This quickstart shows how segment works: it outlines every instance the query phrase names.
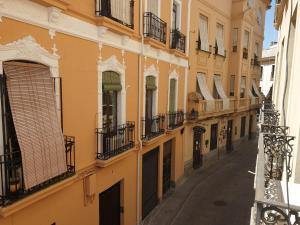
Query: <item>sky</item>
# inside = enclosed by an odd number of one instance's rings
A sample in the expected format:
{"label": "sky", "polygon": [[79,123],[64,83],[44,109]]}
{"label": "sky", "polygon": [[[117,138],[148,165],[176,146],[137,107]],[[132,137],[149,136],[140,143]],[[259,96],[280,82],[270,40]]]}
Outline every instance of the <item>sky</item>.
{"label": "sky", "polygon": [[270,42],[273,41],[277,41],[277,32],[274,27],[273,24],[274,17],[275,3],[277,1],[273,0],[271,4],[273,4],[272,5],[271,9],[267,10],[266,14],[265,23],[265,28],[264,41],[264,45],[263,43],[264,48],[268,48],[270,46]]}

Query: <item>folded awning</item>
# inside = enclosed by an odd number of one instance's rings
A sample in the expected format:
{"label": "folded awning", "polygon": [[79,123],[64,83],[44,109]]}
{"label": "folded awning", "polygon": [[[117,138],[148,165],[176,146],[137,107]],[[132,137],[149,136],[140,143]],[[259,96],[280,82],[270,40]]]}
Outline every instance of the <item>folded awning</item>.
{"label": "folded awning", "polygon": [[260,100],[260,104],[262,100],[262,97],[256,85],[255,81],[252,81],[252,86],[254,90],[254,91],[259,98]]}
{"label": "folded awning", "polygon": [[211,111],[215,109],[215,100],[212,96],[207,86],[205,75],[201,73],[198,73],[197,75],[197,79],[198,83],[201,93],[205,100],[207,100],[207,111]]}
{"label": "folded awning", "polygon": [[214,81],[216,88],[217,91],[220,97],[222,98],[223,102],[223,110],[229,109],[230,103],[229,99],[224,91],[221,80],[221,77],[219,76],[214,76]]}
{"label": "folded awning", "polygon": [[248,93],[251,100],[251,105],[255,104],[255,97],[250,89],[248,89]]}
{"label": "folded awning", "polygon": [[28,189],[42,183],[67,171],[64,140],[55,105],[55,101],[53,89],[53,84],[50,76],[50,72],[48,67],[39,64],[15,62],[5,62],[3,66],[6,77],[8,95],[14,124],[22,158],[23,175],[25,188]]}

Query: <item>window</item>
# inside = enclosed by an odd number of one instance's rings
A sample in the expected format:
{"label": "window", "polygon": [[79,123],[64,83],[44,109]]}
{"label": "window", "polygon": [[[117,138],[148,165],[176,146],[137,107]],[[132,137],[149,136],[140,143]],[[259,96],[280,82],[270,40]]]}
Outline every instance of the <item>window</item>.
{"label": "window", "polygon": [[235,75],[232,75],[230,78],[230,91],[229,96],[234,96],[235,84]]}
{"label": "window", "polygon": [[208,31],[208,18],[206,16],[200,15],[199,31],[198,42],[198,49],[201,50],[205,51],[209,51]]}
{"label": "window", "polygon": [[102,105],[103,115],[102,119],[104,128],[115,128],[118,124],[117,114],[118,110],[118,92],[121,91],[122,87],[120,83],[120,79],[119,75],[115,72],[111,71],[107,71],[103,73],[102,84]]}
{"label": "window", "polygon": [[260,69],[260,81],[264,80],[263,79],[263,66],[261,66]]}
{"label": "window", "polygon": [[133,28],[133,20],[132,22],[133,14],[133,5],[131,0],[96,0],[96,15],[99,16],[104,16],[112,19],[117,22],[121,23],[132,28]]}
{"label": "window", "polygon": [[246,83],[246,78],[244,75],[241,79],[240,88],[240,98],[245,98]]}
{"label": "window", "polygon": [[217,24],[216,40],[215,53],[215,54],[225,56],[224,41],[224,26],[218,23]]}
{"label": "window", "polygon": [[[220,99],[221,98],[219,94],[217,89],[216,84],[217,83],[213,82],[213,98],[216,99]],[[215,76],[220,78],[220,75],[215,75]]]}
{"label": "window", "polygon": [[172,30],[181,30],[181,1],[177,0],[173,0],[172,11]]}
{"label": "window", "polygon": [[237,52],[238,40],[238,28],[234,28],[232,31],[232,50],[233,52]]}
{"label": "window", "polygon": [[151,134],[152,123],[153,115],[154,95],[155,97],[154,93],[156,90],[157,89],[156,84],[156,78],[153,76],[147,76],[146,79],[146,93],[145,112],[145,117],[146,121],[145,128],[146,135]]}
{"label": "window", "polygon": [[275,65],[272,65],[271,77],[270,80],[273,81],[274,79]]}
{"label": "window", "polygon": [[147,2],[147,12],[150,12],[154,14],[159,17],[159,0],[146,0]]}
{"label": "window", "polygon": [[170,78],[169,94],[169,112],[175,112],[176,110],[176,98],[177,80],[173,78],[171,80]]}
{"label": "window", "polygon": [[242,117],[241,120],[241,124],[240,137],[244,137],[245,135],[246,121],[246,117]]}
{"label": "window", "polygon": [[250,35],[248,31],[245,30],[244,33],[243,48],[243,57],[244,59],[248,59],[248,53],[249,39],[249,35]]}
{"label": "window", "polygon": [[8,155],[15,157],[11,163],[15,163],[13,169],[10,165],[6,172],[11,174],[11,179],[18,183],[15,188],[14,192],[18,191],[22,188],[29,189],[67,172],[67,167],[65,159],[65,148],[64,139],[58,117],[53,87],[53,81],[51,78],[49,67],[37,63],[20,61],[3,62],[4,75],[1,80],[2,89],[1,90],[2,102],[5,107],[6,112],[3,114],[5,122],[4,137],[5,147],[4,152]]}

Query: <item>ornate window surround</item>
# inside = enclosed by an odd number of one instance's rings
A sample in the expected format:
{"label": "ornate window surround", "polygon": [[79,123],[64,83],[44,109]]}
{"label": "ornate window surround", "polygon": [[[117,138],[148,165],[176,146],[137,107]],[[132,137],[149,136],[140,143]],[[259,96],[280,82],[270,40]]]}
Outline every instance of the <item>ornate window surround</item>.
{"label": "ornate window surround", "polygon": [[152,114],[153,116],[158,114],[158,97],[159,85],[158,87],[159,81],[159,72],[157,67],[153,64],[147,68],[144,69],[144,86],[143,107],[143,114],[145,119],[145,112],[146,94],[146,77],[149,76],[154,76],[155,78],[157,88],[154,92],[153,98],[153,102],[154,104]]}
{"label": "ornate window surround", "polygon": [[170,102],[169,103],[170,89],[170,83],[171,79],[175,79],[176,81],[175,99],[175,111],[179,110],[178,109],[178,83],[179,75],[176,70],[175,68],[169,75],[168,88],[168,106],[167,111],[169,110]]}
{"label": "ornate window surround", "polygon": [[121,83],[122,89],[118,94],[117,99],[118,97],[118,109],[122,109],[118,111],[118,124],[124,124],[126,121],[126,96],[125,77],[125,73],[126,67],[124,63],[120,63],[115,55],[112,55],[112,56],[105,60],[105,61],[100,60],[99,59],[97,68],[98,74],[98,127],[102,129],[102,80],[103,72],[108,71],[113,71],[119,74]]}
{"label": "ornate window surround", "polygon": [[[13,42],[3,45],[0,44],[0,74],[3,70],[3,62],[11,60],[25,60],[40,63],[49,67],[50,69],[50,73],[52,77],[59,77],[59,59],[60,59],[59,55],[50,53],[37,42],[33,37],[29,35],[22,38]],[[57,92],[55,94],[56,104],[56,108],[60,110],[60,87],[56,88]],[[1,137],[0,140],[0,154],[3,154],[3,141]],[[2,129],[0,129],[0,138],[2,135]],[[2,113],[1,106],[0,106],[0,117]],[[0,120],[0,127],[2,127],[2,120]],[[55,85],[59,85],[58,81]]]}

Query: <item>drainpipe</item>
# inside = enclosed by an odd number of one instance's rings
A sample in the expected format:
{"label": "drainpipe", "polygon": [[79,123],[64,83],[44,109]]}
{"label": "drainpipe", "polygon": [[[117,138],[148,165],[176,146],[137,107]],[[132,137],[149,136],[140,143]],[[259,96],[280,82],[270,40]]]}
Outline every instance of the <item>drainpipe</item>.
{"label": "drainpipe", "polygon": [[[193,0],[188,0],[187,18],[186,31],[187,29],[186,34],[187,34],[186,41],[187,45],[186,46],[186,55],[188,58],[189,54],[189,46],[190,38],[189,40],[190,34],[190,20],[191,2]],[[188,67],[186,68],[185,69],[185,76],[184,93],[184,113],[186,113],[187,103],[187,98],[188,80],[189,65],[189,61],[188,63]]]}
{"label": "drainpipe", "polygon": [[138,141],[139,149],[137,155],[137,194],[136,201],[137,211],[136,209],[137,216],[136,214],[137,225],[141,224],[140,223],[140,179],[141,161],[142,153],[141,155],[142,150],[141,129],[141,97],[143,93],[142,92],[143,88],[141,83],[143,75],[142,66],[142,58],[144,55],[144,46],[143,25],[143,2],[145,1],[139,1],[140,6],[139,11],[139,30],[141,38],[141,43],[140,52],[138,58],[138,133],[137,131],[138,137]]}

